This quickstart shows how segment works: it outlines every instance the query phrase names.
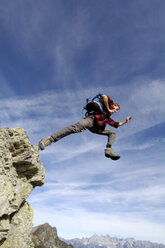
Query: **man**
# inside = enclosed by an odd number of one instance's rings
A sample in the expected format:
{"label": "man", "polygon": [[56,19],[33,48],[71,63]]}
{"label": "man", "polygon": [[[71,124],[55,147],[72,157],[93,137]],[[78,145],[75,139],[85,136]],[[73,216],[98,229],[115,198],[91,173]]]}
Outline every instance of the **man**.
{"label": "man", "polygon": [[113,160],[117,160],[121,157],[112,150],[112,146],[116,138],[116,133],[112,130],[107,129],[106,126],[108,124],[116,128],[123,125],[133,118],[130,116],[127,117],[126,120],[119,122],[115,122],[115,121],[111,119],[111,115],[119,111],[120,107],[117,103],[114,103],[112,99],[111,100],[109,96],[103,94],[101,97],[100,101],[102,105],[104,112],[99,114],[93,114],[89,115],[79,122],[73,125],[65,127],[55,133],[54,134],[43,139],[39,142],[39,148],[42,150],[53,142],[56,142],[62,138],[73,133],[76,133],[81,132],[87,129],[93,133],[104,135],[108,136],[108,140],[105,151],[105,155],[107,158],[111,158]]}

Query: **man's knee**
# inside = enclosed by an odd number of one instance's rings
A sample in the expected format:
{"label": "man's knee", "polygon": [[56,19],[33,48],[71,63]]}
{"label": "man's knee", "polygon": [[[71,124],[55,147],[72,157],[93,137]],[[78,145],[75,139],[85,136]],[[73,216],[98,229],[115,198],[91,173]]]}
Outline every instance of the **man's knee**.
{"label": "man's knee", "polygon": [[116,137],[116,132],[112,130],[106,130],[105,132],[108,136],[115,137]]}
{"label": "man's knee", "polygon": [[110,140],[111,140],[115,141],[116,137],[116,132],[112,130],[108,133],[110,134],[108,135]]}
{"label": "man's knee", "polygon": [[112,130],[111,129],[111,133],[110,134],[115,137],[116,137],[116,132]]}
{"label": "man's knee", "polygon": [[73,125],[72,124],[71,128],[74,134],[75,133],[82,132],[82,131],[86,129],[86,128],[81,125],[81,123],[77,123]]}

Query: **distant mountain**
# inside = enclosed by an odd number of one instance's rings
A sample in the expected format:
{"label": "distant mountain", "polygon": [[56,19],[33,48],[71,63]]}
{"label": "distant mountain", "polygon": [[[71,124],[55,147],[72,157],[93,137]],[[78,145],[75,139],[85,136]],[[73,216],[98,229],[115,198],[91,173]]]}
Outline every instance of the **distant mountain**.
{"label": "distant mountain", "polygon": [[136,241],[135,239],[131,238],[125,239],[121,239],[108,236],[110,235],[103,236],[93,235],[93,236],[89,238],[85,238],[79,239],[77,238],[69,240],[65,240],[66,243],[73,245],[74,248],[165,248],[165,245],[156,243],[153,243],[149,241]]}
{"label": "distant mountain", "polygon": [[66,244],[64,241],[59,240],[58,236],[57,235],[57,231],[55,227],[52,227],[47,223],[44,224],[33,228],[32,234],[32,238],[34,245],[35,248],[73,248],[73,246],[71,245]]}

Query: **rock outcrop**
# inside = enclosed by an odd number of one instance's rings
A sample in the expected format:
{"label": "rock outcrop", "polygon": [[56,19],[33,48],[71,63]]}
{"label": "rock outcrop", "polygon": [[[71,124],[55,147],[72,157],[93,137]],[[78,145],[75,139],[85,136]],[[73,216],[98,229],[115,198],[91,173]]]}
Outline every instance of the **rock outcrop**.
{"label": "rock outcrop", "polygon": [[32,146],[25,131],[20,128],[0,128],[0,198],[0,248],[33,248],[34,246],[32,240],[31,235],[33,220],[33,211],[26,199],[30,194],[36,186],[40,186],[44,184],[44,178],[45,174],[43,165],[40,161],[38,146]]}
{"label": "rock outcrop", "polygon": [[38,226],[34,228],[33,229],[33,233],[32,231],[33,237],[33,241],[35,245],[35,248],[73,248],[73,246],[72,245],[68,245],[64,242],[60,240],[59,239],[57,235],[57,231],[55,227],[51,227],[48,223],[45,223],[45,224]]}

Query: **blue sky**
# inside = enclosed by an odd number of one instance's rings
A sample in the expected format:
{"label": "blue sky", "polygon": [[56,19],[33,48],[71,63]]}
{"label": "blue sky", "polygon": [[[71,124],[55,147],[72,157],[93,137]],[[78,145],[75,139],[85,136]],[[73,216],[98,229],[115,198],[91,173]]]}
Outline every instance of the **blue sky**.
{"label": "blue sky", "polygon": [[44,164],[46,173],[45,186],[36,188],[28,200],[34,210],[34,226],[47,222],[57,227],[59,236],[66,238],[85,237],[95,234],[108,234],[122,238],[131,237],[165,243],[165,161],[164,157],[165,139],[165,69],[165,2],[161,0],[71,0],[14,0],[1,0],[0,7],[0,52],[1,56],[0,65],[0,100],[1,126],[14,127],[18,126],[25,129],[32,144],[37,144],[40,139],[53,133],[64,126],[72,124],[83,118],[82,109],[85,103],[85,99],[100,92],[105,93],[121,105],[121,110],[113,116],[116,121],[124,120],[128,115],[132,115],[132,121],[116,130],[117,139],[114,145],[114,150],[121,155],[121,160],[113,161],[104,157],[106,138],[95,135],[87,131],[67,137],[52,145],[40,153],[41,160]]}

